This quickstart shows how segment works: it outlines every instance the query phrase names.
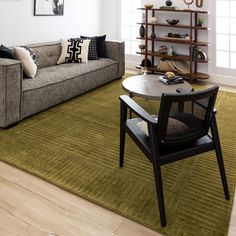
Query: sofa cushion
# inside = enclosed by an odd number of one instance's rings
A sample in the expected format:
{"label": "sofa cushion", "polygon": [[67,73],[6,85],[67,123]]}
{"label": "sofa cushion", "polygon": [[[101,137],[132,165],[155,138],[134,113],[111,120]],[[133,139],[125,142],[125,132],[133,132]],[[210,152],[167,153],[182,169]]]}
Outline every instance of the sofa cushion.
{"label": "sofa cushion", "polygon": [[60,57],[57,63],[57,64],[68,63],[87,63],[88,61],[88,52],[90,41],[91,40],[75,39],[72,38],[67,40],[65,39],[61,39],[61,43],[62,49]]}
{"label": "sofa cushion", "polygon": [[96,37],[97,41],[97,45],[98,55],[99,58],[106,58],[107,56],[106,44],[105,39],[106,41],[106,35],[102,35],[104,36],[98,36]]}
{"label": "sofa cushion", "polygon": [[18,60],[20,60],[21,63],[23,67],[24,73],[29,77],[34,78],[37,72],[38,67],[37,66],[38,60],[33,51],[33,50],[28,47],[24,46],[20,46],[22,47],[15,47],[14,50],[14,54]]}
{"label": "sofa cushion", "polygon": [[84,39],[89,39],[91,40],[89,45],[89,49],[88,58],[90,60],[97,60],[98,58],[97,45],[97,41],[96,37],[92,37],[82,36],[79,38]]}
{"label": "sofa cushion", "polygon": [[96,60],[92,60],[85,64],[86,63],[80,64],[74,64],[72,63],[62,64],[45,68],[38,70],[38,72],[34,80],[26,79],[23,82],[23,91],[28,90],[34,89],[49,85],[55,83],[56,83],[79,76],[80,75],[90,73],[93,71],[96,71],[117,63],[113,60],[106,58],[102,59]]}
{"label": "sofa cushion", "polygon": [[12,50],[3,45],[1,45],[0,48],[0,58],[12,59],[16,59],[14,55]]}
{"label": "sofa cushion", "polygon": [[65,101],[111,81],[118,77],[118,63],[110,59],[103,59],[101,60],[96,60],[90,61],[86,64],[63,64],[46,68],[40,69],[37,74],[37,78],[33,80],[27,79],[23,80],[22,106],[21,109],[21,119],[22,119],[38,112]]}
{"label": "sofa cushion", "polygon": [[38,67],[39,69],[56,65],[61,53],[61,46],[60,42],[53,42],[51,43],[34,44],[28,45],[28,46],[32,48],[34,51],[38,59]]}

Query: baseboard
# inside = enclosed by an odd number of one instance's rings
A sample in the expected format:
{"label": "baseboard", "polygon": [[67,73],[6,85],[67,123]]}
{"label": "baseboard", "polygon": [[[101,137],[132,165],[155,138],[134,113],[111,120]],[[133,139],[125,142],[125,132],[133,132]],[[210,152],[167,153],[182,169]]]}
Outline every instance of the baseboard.
{"label": "baseboard", "polygon": [[232,86],[236,87],[236,77],[229,76],[225,75],[215,74],[210,74],[210,76],[208,82],[219,84],[223,85]]}

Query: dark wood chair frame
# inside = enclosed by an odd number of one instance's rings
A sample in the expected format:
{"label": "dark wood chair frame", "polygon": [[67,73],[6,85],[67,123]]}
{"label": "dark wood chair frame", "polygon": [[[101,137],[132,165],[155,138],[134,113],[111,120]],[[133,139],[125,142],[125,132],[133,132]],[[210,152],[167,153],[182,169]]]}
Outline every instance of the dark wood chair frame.
{"label": "dark wood chair frame", "polygon": [[[204,92],[185,93],[174,95],[163,94],[161,102],[168,99],[180,101],[182,99],[188,99],[192,96],[199,98],[203,97],[214,92],[216,93],[211,102],[211,106],[210,113],[207,114],[209,123],[207,128],[207,133],[204,137],[201,137],[196,140],[194,145],[186,146],[182,149],[171,151],[170,147],[168,152],[162,152],[160,133],[161,128],[157,120],[140,106],[136,102],[126,95],[120,96],[120,157],[119,161],[120,167],[123,167],[124,163],[125,136],[127,132],[132,139],[152,163],[153,167],[157,197],[159,207],[161,226],[166,226],[166,218],[164,202],[163,186],[162,181],[161,166],[173,162],[209,151],[215,150],[220,173],[224,191],[225,198],[228,200],[230,199],[226,176],[221,148],[216,119],[216,111],[214,108],[215,101],[218,90],[218,86],[216,86]],[[148,126],[149,138],[146,135],[146,141],[148,138],[148,142],[145,141],[136,134],[141,132],[138,126],[137,129],[128,122],[138,118],[131,119],[127,119],[127,110],[129,109],[144,121],[146,121]],[[209,128],[212,134],[208,134]],[[162,109],[162,104],[160,110]]]}

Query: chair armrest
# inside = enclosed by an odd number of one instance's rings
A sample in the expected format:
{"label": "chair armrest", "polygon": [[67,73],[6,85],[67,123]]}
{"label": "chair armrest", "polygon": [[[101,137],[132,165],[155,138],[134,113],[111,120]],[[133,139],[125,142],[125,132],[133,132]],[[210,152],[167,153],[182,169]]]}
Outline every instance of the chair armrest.
{"label": "chair armrest", "polygon": [[121,95],[119,98],[121,101],[122,102],[130,109],[139,117],[148,123],[152,125],[156,126],[158,125],[158,121],[152,116],[148,113],[139,105],[132,99],[129,96],[125,95]]}
{"label": "chair armrest", "polygon": [[22,90],[22,86],[23,72],[22,67],[19,61],[10,59],[4,59],[0,58],[0,127],[4,127],[4,128],[19,121],[20,120],[21,98]]}
{"label": "chair armrest", "polygon": [[124,75],[125,71],[125,46],[123,41],[107,41],[105,42],[107,54],[108,58],[115,60],[117,63],[118,61],[118,73],[117,78],[121,78]]}

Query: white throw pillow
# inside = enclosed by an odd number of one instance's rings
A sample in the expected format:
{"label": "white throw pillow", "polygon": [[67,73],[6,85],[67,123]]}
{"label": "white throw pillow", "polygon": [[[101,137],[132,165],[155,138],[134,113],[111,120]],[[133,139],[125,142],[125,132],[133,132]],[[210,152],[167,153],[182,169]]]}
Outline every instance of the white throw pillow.
{"label": "white throw pillow", "polygon": [[61,45],[62,49],[60,57],[57,63],[57,64],[68,63],[87,63],[88,61],[88,57],[89,45],[91,40],[87,39],[71,39],[65,40],[67,39],[61,39]]}
{"label": "white throw pillow", "polygon": [[14,54],[19,61],[20,59],[21,65],[22,63],[24,73],[29,77],[34,78],[37,72],[38,67],[37,66],[37,59],[33,51],[29,48],[25,46],[20,46],[22,47],[15,47],[14,50]]}

